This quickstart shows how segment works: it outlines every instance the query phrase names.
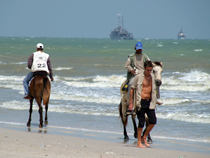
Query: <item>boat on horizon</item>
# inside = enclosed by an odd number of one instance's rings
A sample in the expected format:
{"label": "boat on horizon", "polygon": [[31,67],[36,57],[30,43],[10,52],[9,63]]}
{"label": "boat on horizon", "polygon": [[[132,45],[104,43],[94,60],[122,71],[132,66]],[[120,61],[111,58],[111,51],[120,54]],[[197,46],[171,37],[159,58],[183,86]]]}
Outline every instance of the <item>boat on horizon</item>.
{"label": "boat on horizon", "polygon": [[186,37],[182,30],[182,28],[181,28],[178,34],[178,39],[185,39]]}
{"label": "boat on horizon", "polygon": [[118,14],[118,27],[116,28],[112,31],[111,30],[110,38],[114,40],[116,39],[119,40],[133,40],[133,34],[129,32],[125,29],[124,30],[123,20],[123,16],[122,18],[121,14]]}

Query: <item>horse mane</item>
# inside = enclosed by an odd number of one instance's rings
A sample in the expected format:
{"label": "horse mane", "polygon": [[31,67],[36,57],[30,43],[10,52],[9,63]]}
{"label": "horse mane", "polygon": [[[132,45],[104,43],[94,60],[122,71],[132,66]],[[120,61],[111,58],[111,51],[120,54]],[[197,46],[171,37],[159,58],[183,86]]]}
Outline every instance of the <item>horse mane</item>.
{"label": "horse mane", "polygon": [[156,65],[163,67],[162,66],[162,62],[156,61],[152,62]]}

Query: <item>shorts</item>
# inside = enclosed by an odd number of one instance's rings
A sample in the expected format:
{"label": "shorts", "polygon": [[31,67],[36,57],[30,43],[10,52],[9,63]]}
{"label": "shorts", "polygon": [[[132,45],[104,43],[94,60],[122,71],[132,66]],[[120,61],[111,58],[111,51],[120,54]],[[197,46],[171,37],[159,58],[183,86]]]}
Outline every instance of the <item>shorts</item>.
{"label": "shorts", "polygon": [[155,109],[149,109],[149,107],[151,100],[149,100],[141,99],[141,108],[138,112],[137,110],[137,116],[139,120],[139,124],[138,126],[139,128],[143,128],[144,127],[145,119],[145,113],[147,114],[149,121],[150,124],[156,124],[157,120],[155,112]]}

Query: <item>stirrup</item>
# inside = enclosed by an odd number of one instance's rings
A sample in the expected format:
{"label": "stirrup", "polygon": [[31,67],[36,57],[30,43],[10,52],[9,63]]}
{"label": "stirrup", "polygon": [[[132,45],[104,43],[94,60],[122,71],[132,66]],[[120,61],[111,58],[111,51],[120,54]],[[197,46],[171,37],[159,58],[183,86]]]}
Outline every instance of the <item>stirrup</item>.
{"label": "stirrup", "polygon": [[130,115],[136,115],[135,111],[133,110],[127,110],[125,113],[125,117],[129,116]]}

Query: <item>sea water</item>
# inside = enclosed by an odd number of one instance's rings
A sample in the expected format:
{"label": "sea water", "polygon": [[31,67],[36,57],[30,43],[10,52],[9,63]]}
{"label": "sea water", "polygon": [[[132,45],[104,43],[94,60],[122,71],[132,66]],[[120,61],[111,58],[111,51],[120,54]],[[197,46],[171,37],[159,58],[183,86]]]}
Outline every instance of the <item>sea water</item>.
{"label": "sea water", "polygon": [[[157,124],[154,128],[151,134],[154,140],[160,138],[210,143],[210,40],[204,40],[188,39],[184,40],[148,39],[122,40],[71,38],[53,38],[15,37],[0,37],[0,124],[11,125],[25,125],[28,119],[29,101],[23,99],[23,88],[22,81],[29,71],[27,68],[27,61],[29,56],[36,51],[36,44],[40,42],[44,44],[44,51],[50,55],[53,69],[54,80],[51,84],[51,93],[49,105],[48,127],[66,130],[86,131],[100,133],[118,135],[118,137],[123,139],[123,127],[119,118],[118,106],[120,102],[120,88],[121,84],[126,78],[126,72],[125,65],[128,55],[135,52],[134,47],[136,42],[141,41],[143,44],[143,53],[146,53],[152,61],[161,61],[163,65],[162,84],[160,88],[160,96],[163,101],[163,105],[157,107],[156,113],[157,117]],[[34,100],[32,119],[32,126],[38,126],[39,121],[38,114],[38,106]],[[127,128],[130,138],[133,138],[133,129],[130,117]]]}

